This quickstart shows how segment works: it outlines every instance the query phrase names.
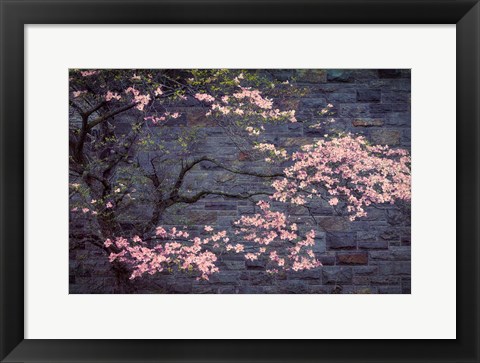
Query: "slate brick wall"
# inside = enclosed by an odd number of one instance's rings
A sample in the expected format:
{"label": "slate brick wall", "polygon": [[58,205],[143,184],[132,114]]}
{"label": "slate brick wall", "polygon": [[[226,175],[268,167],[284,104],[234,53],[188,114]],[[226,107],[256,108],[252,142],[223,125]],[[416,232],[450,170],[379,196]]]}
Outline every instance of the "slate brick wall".
{"label": "slate brick wall", "polygon": [[[410,209],[390,207],[369,208],[367,217],[352,222],[334,213],[330,206],[319,203],[312,209],[313,219],[303,207],[289,206],[286,213],[299,224],[317,230],[316,252],[324,266],[317,269],[273,277],[266,274],[262,261],[247,262],[239,255],[223,255],[218,267],[223,271],[206,282],[183,274],[170,275],[166,273],[137,281],[138,293],[372,293],[391,294],[410,293],[411,285]],[[318,111],[329,103],[334,105],[335,129],[365,135],[371,142],[410,149],[411,143],[410,84],[410,70],[333,70],[271,70],[272,74],[280,81],[295,78],[297,85],[305,90],[305,96],[283,100],[283,107],[296,108],[298,123],[267,127],[265,134],[273,143],[284,146],[291,151],[320,137],[331,130],[317,130],[309,127],[322,119]],[[212,196],[192,205],[173,207],[163,218],[162,225],[186,225],[192,233],[201,234],[204,225],[209,224],[230,230],[232,221],[245,214],[256,213],[253,202]],[[70,293],[114,293],[119,291],[115,277],[104,252],[90,244],[70,240]],[[253,170],[264,171],[264,163],[249,160],[237,150],[230,139],[204,115],[204,110],[188,103],[178,109],[183,116],[170,126],[168,135],[175,135],[177,126],[202,126],[199,136],[205,141],[196,151],[199,155],[210,155],[240,167],[247,165]],[[214,184],[218,190],[248,191],[257,188],[268,188],[264,181],[242,175],[233,175],[211,164],[203,164],[191,173],[185,184],[187,188],[197,189]],[[77,216],[71,219],[70,231],[88,231],[89,225]]]}

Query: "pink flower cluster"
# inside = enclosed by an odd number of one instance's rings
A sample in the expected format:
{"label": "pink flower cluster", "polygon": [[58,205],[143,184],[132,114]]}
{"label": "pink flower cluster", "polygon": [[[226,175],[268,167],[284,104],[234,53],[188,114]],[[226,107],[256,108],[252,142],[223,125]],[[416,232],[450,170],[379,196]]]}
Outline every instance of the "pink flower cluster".
{"label": "pink flower cluster", "polygon": [[295,164],[283,170],[287,178],[275,181],[272,185],[276,191],[271,198],[284,202],[288,201],[298,205],[306,204],[308,199],[316,197],[327,199],[330,205],[337,206],[340,198],[346,205],[347,211],[352,221],[359,217],[367,216],[364,207],[372,204],[393,203],[398,200],[410,201],[411,195],[411,184],[410,169],[411,159],[407,150],[397,149],[391,149],[387,146],[373,146],[368,144],[364,137],[347,135],[330,140],[320,140],[316,144],[303,146],[301,152],[297,152],[292,155]]}
{"label": "pink flower cluster", "polygon": [[176,119],[180,117],[181,115],[180,113],[176,112],[173,113],[169,112],[165,112],[161,115],[163,116],[150,116],[144,117],[144,120],[152,120],[150,121],[154,124],[157,124],[163,121],[167,120],[167,118],[171,118]]}
{"label": "pink flower cluster", "polygon": [[[261,200],[258,204],[262,213],[251,216],[243,216],[234,224],[239,228],[235,233],[247,243],[256,245],[256,251],[250,252],[243,243],[231,243],[226,231],[216,231],[210,226],[205,226],[204,230],[208,233],[208,237],[203,238],[197,237],[191,238],[188,232],[180,230],[174,227],[168,231],[160,226],[156,228],[155,237],[147,239],[156,242],[154,246],[150,245],[139,236],[135,236],[131,238],[119,237],[105,240],[104,245],[110,252],[109,259],[111,263],[117,261],[125,264],[132,270],[130,279],[138,278],[146,274],[152,275],[156,273],[175,268],[181,271],[198,271],[199,275],[198,279],[208,280],[213,273],[218,273],[220,269],[216,266],[217,256],[216,252],[231,251],[237,253],[243,253],[246,260],[256,260],[262,257],[268,260],[268,264],[273,267],[266,272],[274,273],[284,270],[298,271],[317,267],[321,265],[314,255],[313,248],[315,241],[315,234],[313,230],[307,232],[303,239],[299,236],[296,224],[287,225],[287,218],[283,213],[271,211],[269,203]],[[284,248],[285,243],[290,243],[291,247]]]}
{"label": "pink flower cluster", "polygon": [[105,99],[107,102],[113,100],[111,99],[120,100],[121,98],[121,97],[118,93],[114,92],[108,91],[106,95],[105,94]]}
{"label": "pink flower cluster", "polygon": [[269,118],[274,119],[272,120],[277,120],[281,118],[285,118],[289,120],[289,121],[293,123],[297,122],[297,120],[295,116],[295,110],[291,110],[281,111],[278,109],[273,109],[275,110],[263,111],[261,114],[262,117],[266,119]]}
{"label": "pink flower cluster", "polygon": [[219,104],[215,103],[216,104],[212,104],[211,109],[212,110],[218,110],[221,114],[226,115],[228,115],[232,110],[232,108],[227,106],[223,106]]}
{"label": "pink flower cluster", "polygon": [[[90,202],[92,206],[86,207],[75,207],[71,209],[71,212],[78,212],[80,211],[84,214],[90,213],[92,215],[98,215],[98,211],[101,212],[105,212],[106,209],[111,209],[115,206],[109,200],[102,208],[102,206],[97,200],[93,199]],[[96,210],[92,207],[96,207],[97,210]]]}
{"label": "pink flower cluster", "polygon": [[290,110],[282,111],[279,109],[272,109],[273,105],[273,100],[263,97],[260,91],[238,85],[242,92],[237,92],[230,95],[224,95],[220,97],[221,102],[215,102],[215,97],[205,93],[197,93],[194,97],[199,100],[204,102],[211,103],[210,109],[206,114],[207,117],[214,113],[225,116],[231,114],[241,116],[255,116],[273,120],[286,119],[292,122],[296,122],[295,114],[295,110]]}
{"label": "pink flower cluster", "polygon": [[288,160],[290,157],[285,149],[277,149],[275,145],[274,144],[264,143],[260,143],[256,145],[255,144],[254,149],[255,149],[265,153],[268,153],[270,157],[266,158],[265,161],[270,162],[272,161],[272,158],[277,158],[282,160]]}
{"label": "pink flower cluster", "polygon": [[[288,224],[287,218],[284,213],[271,211],[269,202],[264,201],[260,201],[256,204],[260,207],[260,213],[250,216],[243,216],[234,223],[238,229],[235,233],[241,237],[246,243],[250,243],[256,246],[256,252],[250,252],[245,254],[245,258],[252,261],[257,259],[262,256],[266,256],[270,266],[269,271],[274,272],[280,270],[292,270],[297,271],[315,268],[321,265],[314,255],[313,248],[315,241],[315,234],[314,230],[310,230],[305,234],[305,238],[301,238],[298,232],[298,228],[296,224]],[[285,244],[289,244],[293,247],[284,248]],[[237,250],[236,246],[231,246],[230,249],[234,248]],[[241,245],[241,252],[245,248]]]}
{"label": "pink flower cluster", "polygon": [[250,136],[259,136],[260,132],[260,130],[251,126],[246,127],[245,129],[249,135]]}
{"label": "pink flower cluster", "polygon": [[98,71],[94,70],[90,70],[88,71],[82,71],[80,72],[82,77],[86,77],[94,75],[98,73]]}
{"label": "pink flower cluster", "polygon": [[[228,241],[225,230],[213,234],[209,237],[202,239],[198,237],[190,239],[189,232],[178,230],[174,227],[169,231],[160,226],[156,228],[155,238],[159,243],[152,247],[147,246],[147,243],[138,236],[129,239],[122,237],[117,237],[113,240],[108,238],[104,243],[104,247],[108,248],[113,246],[117,252],[111,252],[109,256],[109,261],[113,262],[117,260],[126,264],[131,268],[132,272],[130,279],[134,279],[142,276],[146,273],[151,275],[175,267],[182,271],[187,271],[194,270],[200,273],[199,279],[208,280],[210,275],[219,271],[215,264],[217,257],[215,253],[205,249],[205,245],[213,242]],[[208,232],[213,232],[213,228],[209,227],[204,229]]]}
{"label": "pink flower cluster", "polygon": [[246,99],[251,103],[257,106],[262,109],[272,109],[273,103],[272,99],[262,98],[260,90],[253,90],[249,88],[239,86],[242,91],[232,94],[237,100],[241,100]]}
{"label": "pink flower cluster", "polygon": [[73,97],[76,98],[81,96],[82,95],[87,93],[89,91],[85,90],[81,90],[83,91],[74,91],[73,93]]}
{"label": "pink flower cluster", "polygon": [[166,117],[164,116],[156,117],[158,116],[146,116],[148,117],[144,117],[145,122],[146,121],[151,120],[152,123],[156,125],[157,124],[161,122],[166,120]]}
{"label": "pink flower cluster", "polygon": [[143,95],[139,93],[141,92],[133,87],[128,87],[125,91],[125,93],[132,93],[133,96],[136,103],[137,103],[136,108],[141,111],[143,111],[145,106],[150,102],[150,95]]}
{"label": "pink flower cluster", "polygon": [[77,212],[81,211],[84,214],[98,215],[98,212],[92,209],[84,207],[84,208],[79,209],[78,207],[75,207],[71,209],[71,212]]}
{"label": "pink flower cluster", "polygon": [[194,97],[198,100],[210,103],[216,100],[215,99],[213,96],[203,93],[196,93]]}

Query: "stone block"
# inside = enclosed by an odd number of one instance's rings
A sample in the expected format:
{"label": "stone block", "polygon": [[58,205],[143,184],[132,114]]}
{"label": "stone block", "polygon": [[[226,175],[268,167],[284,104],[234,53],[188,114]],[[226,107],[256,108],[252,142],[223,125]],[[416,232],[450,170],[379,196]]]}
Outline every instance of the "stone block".
{"label": "stone block", "polygon": [[402,75],[400,70],[396,69],[379,69],[378,72],[379,78],[383,78],[392,79],[400,78]]}
{"label": "stone block", "polygon": [[401,239],[401,246],[411,246],[411,236],[409,235],[407,236],[402,236]]}
{"label": "stone block", "polygon": [[358,244],[358,249],[363,250],[383,250],[388,249],[389,246],[387,241],[360,241],[356,244]]}
{"label": "stone block", "polygon": [[248,271],[249,270],[262,270],[262,271],[266,269],[266,261],[264,260],[245,260],[245,265]]}
{"label": "stone block", "polygon": [[306,83],[325,83],[327,79],[327,71],[319,69],[299,69],[296,73],[296,78],[297,82]]}
{"label": "stone block", "polygon": [[322,269],[320,268],[313,268],[315,269],[300,271],[292,271],[287,273],[287,279],[290,280],[320,280],[322,276]]}
{"label": "stone block", "polygon": [[335,265],[336,258],[335,256],[327,255],[319,255],[321,256],[317,256],[317,258],[321,263],[324,267],[325,266]]}
{"label": "stone block", "polygon": [[378,78],[378,71],[374,69],[357,69],[352,71],[353,73],[354,79],[360,84],[369,80],[376,79]]}
{"label": "stone block", "polygon": [[315,141],[311,139],[313,138],[301,137],[289,137],[282,140],[282,145],[285,147],[294,147],[298,148],[305,145],[311,144]]}
{"label": "stone block", "polygon": [[394,228],[389,228],[384,231],[379,235],[380,239],[388,241],[399,241],[400,239],[400,237],[401,231]]}
{"label": "stone block", "polygon": [[301,294],[308,293],[309,289],[309,285],[301,281],[290,281],[289,283],[281,286],[281,291],[282,293],[295,294]]}
{"label": "stone block", "polygon": [[335,107],[336,106],[341,103],[355,103],[357,99],[356,92],[357,91],[353,90],[344,89],[338,92],[329,92],[327,96],[327,99],[328,103],[332,103]]}
{"label": "stone block", "polygon": [[326,241],[325,234],[323,233],[316,232],[315,243],[312,249],[316,255],[317,254],[324,253],[326,250]]}
{"label": "stone block", "polygon": [[302,99],[301,104],[303,108],[311,108],[318,109],[326,107],[327,103],[328,102],[324,99],[326,98],[315,97],[317,98],[306,98]]}
{"label": "stone block", "polygon": [[352,233],[334,232],[336,233],[328,233],[326,238],[327,242],[327,249],[356,249],[357,246],[355,238],[356,234]]}
{"label": "stone block", "polygon": [[378,89],[358,89],[357,92],[357,102],[380,102],[381,98],[381,91]]}
{"label": "stone block", "polygon": [[284,98],[278,100],[278,106],[283,110],[296,110],[299,108],[300,102],[300,98]]}
{"label": "stone block", "polygon": [[337,216],[316,216],[317,223],[322,229],[328,232],[335,232],[350,231],[350,223],[347,217]]}
{"label": "stone block", "polygon": [[356,118],[352,121],[352,125],[355,127],[379,127],[384,125],[384,121],[382,119],[376,118]]}
{"label": "stone block", "polygon": [[354,276],[357,275],[364,276],[368,276],[377,274],[379,270],[378,266],[357,266],[353,267],[353,272]]}
{"label": "stone block", "polygon": [[322,272],[322,276],[323,280],[322,280],[324,284],[348,284],[352,282],[352,268],[345,266],[324,266]]}
{"label": "stone block", "polygon": [[337,264],[340,265],[366,265],[368,262],[368,254],[365,252],[350,252],[346,253],[337,253]]}
{"label": "stone block", "polygon": [[379,268],[379,273],[382,275],[389,275],[406,276],[410,276],[411,272],[411,265],[410,261],[406,261],[404,262],[390,262],[386,263],[378,264]]}
{"label": "stone block", "polygon": [[399,145],[400,143],[401,134],[400,131],[394,130],[383,129],[379,129],[377,130],[373,130],[371,133],[371,138],[373,143],[376,144],[393,146],[395,145]]}
{"label": "stone block", "polygon": [[245,261],[243,260],[226,260],[222,261],[225,266],[225,269],[228,270],[245,270]]}
{"label": "stone block", "polygon": [[363,230],[357,232],[356,237],[357,241],[362,242],[367,242],[376,241],[377,239],[377,232],[375,231],[363,231]]}
{"label": "stone block", "polygon": [[218,283],[221,284],[235,284],[239,281],[240,273],[236,272],[224,272],[226,271],[218,273],[212,275],[209,279],[209,283],[214,284]]}
{"label": "stone block", "polygon": [[231,210],[236,210],[237,206],[235,202],[220,202],[217,201],[213,202],[206,202],[205,205],[205,209],[208,210],[216,210],[220,211]]}
{"label": "stone block", "polygon": [[383,90],[381,96],[381,101],[384,103],[410,103],[410,91],[394,90],[393,91],[387,90]]}
{"label": "stone block", "polygon": [[411,261],[411,248],[407,246],[394,246],[389,248],[389,250],[383,251],[370,251],[369,253],[372,261]]}
{"label": "stone block", "polygon": [[202,127],[215,126],[215,120],[213,117],[209,117],[205,115],[207,111],[203,108],[195,108],[191,107],[186,109],[185,116],[187,123],[188,127]]}
{"label": "stone block", "polygon": [[410,110],[410,104],[404,103],[388,103],[390,104],[382,103],[372,103],[368,104],[370,114],[374,117],[386,117],[389,113],[398,112],[409,112]]}
{"label": "stone block", "polygon": [[354,80],[354,74],[351,70],[337,69],[330,69],[328,70],[327,71],[327,78],[329,82],[353,82]]}
{"label": "stone block", "polygon": [[341,117],[352,118],[361,118],[370,117],[370,110],[371,104],[355,104],[357,103],[351,104],[346,103],[344,104],[340,104],[339,109],[339,116]]}
{"label": "stone block", "polygon": [[272,282],[274,278],[272,275],[270,275],[263,271],[247,271],[249,272],[244,272],[242,273],[240,278],[249,282],[249,284],[254,285],[270,285]]}
{"label": "stone block", "polygon": [[392,112],[387,115],[386,120],[386,125],[400,127],[411,126],[411,113],[409,112]]}

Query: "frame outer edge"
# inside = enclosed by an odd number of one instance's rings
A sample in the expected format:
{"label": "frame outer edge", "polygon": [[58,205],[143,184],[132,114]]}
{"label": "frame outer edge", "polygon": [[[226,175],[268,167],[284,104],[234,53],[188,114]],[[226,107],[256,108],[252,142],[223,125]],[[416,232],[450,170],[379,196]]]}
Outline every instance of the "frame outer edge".
{"label": "frame outer edge", "polygon": [[[24,166],[24,142],[19,142],[18,137],[24,135],[23,115],[24,83],[23,51],[24,41],[22,15],[12,2],[0,0],[1,26],[1,52],[0,133],[0,256],[1,260],[0,273],[1,294],[0,299],[0,361],[24,340]],[[7,90],[7,85],[14,85],[11,90]]]}
{"label": "frame outer edge", "polygon": [[[18,282],[23,282],[23,264],[16,264],[20,259],[17,252],[23,261],[23,235],[18,236],[19,226],[23,225],[23,220],[18,220],[19,212],[23,212],[23,199],[15,199],[23,185],[14,184],[23,177],[23,164],[14,166],[15,162],[23,160],[23,147],[12,145],[16,140],[8,140],[5,134],[14,127],[6,119],[17,121],[22,120],[23,100],[23,84],[16,95],[17,101],[12,103],[13,97],[7,97],[4,91],[6,83],[14,81],[23,81],[23,67],[18,73],[11,72],[7,73],[6,69],[19,69],[13,64],[23,57],[23,17],[18,12],[19,7],[14,10],[13,3],[0,0],[1,28],[1,59],[0,139],[1,143],[0,152],[0,281],[1,285],[0,308],[0,361],[9,353],[5,361],[49,361],[52,357],[41,356],[33,357],[23,350],[28,345],[26,340],[22,342],[24,333],[23,286],[13,286]],[[464,85],[474,78],[471,84],[471,94],[457,95],[457,107],[467,110],[469,115],[474,115],[473,129],[462,128],[457,135],[457,140],[464,135],[468,141],[461,149],[459,155],[464,155],[461,151],[475,151],[472,158],[459,167],[463,177],[461,187],[473,188],[473,195],[465,193],[457,202],[463,209],[473,213],[465,213],[457,227],[474,229],[473,250],[462,249],[458,256],[466,257],[467,263],[463,273],[473,275],[473,280],[464,288],[475,289],[465,296],[465,290],[461,290],[463,303],[462,307],[469,307],[468,311],[474,310],[475,317],[468,316],[474,333],[468,340],[476,345],[472,356],[459,358],[458,362],[478,362],[479,356],[478,336],[479,322],[478,306],[479,296],[479,238],[478,215],[480,203],[479,183],[479,124],[480,50],[479,46],[480,34],[480,6],[478,2],[457,25],[457,41],[464,30],[467,32],[467,45],[462,46],[462,57],[471,57],[465,72],[457,72],[457,81],[461,78]],[[13,240],[22,244],[7,245],[5,238],[9,232],[15,232],[16,236]],[[18,132],[18,126],[23,134],[23,126],[16,125]],[[470,23],[463,29],[462,23]],[[71,356],[66,359],[70,361],[75,359]],[[58,4],[67,3],[60,0]],[[4,173],[7,169],[11,174]],[[460,282],[456,287],[461,288]]]}
{"label": "frame outer edge", "polygon": [[[457,324],[457,339],[461,339],[464,347],[463,353],[469,353],[475,362],[480,362],[480,344],[479,340],[480,318],[479,310],[480,292],[480,274],[479,270],[480,260],[480,169],[480,3],[478,2],[457,24],[457,85],[461,84],[464,87],[457,87],[457,187]],[[459,322],[463,324],[463,329],[460,329]]]}

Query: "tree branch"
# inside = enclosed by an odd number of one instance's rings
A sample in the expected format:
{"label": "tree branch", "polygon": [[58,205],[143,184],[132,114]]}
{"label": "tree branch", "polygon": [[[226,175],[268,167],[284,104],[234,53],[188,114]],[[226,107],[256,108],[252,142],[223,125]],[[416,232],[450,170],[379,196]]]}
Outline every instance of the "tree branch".
{"label": "tree branch", "polygon": [[189,204],[194,203],[203,198],[209,195],[216,195],[223,196],[231,198],[240,199],[248,199],[254,196],[263,195],[272,195],[272,193],[266,192],[258,192],[241,194],[239,193],[232,193],[217,191],[202,191],[192,196],[178,196],[178,198],[174,204],[179,203],[187,203]]}
{"label": "tree branch", "polygon": [[136,106],[137,102],[130,104],[122,107],[106,114],[93,120],[87,125],[87,129],[90,130],[94,127],[112,117],[120,113],[128,110]]}
{"label": "tree branch", "polygon": [[283,173],[279,173],[265,174],[252,171],[245,171],[232,168],[228,167],[216,160],[208,157],[204,157],[202,161],[207,161],[212,163],[225,170],[235,174],[246,175],[247,175],[264,178],[284,177],[285,176]]}
{"label": "tree branch", "polygon": [[101,102],[97,105],[90,109],[91,110],[85,111],[85,113],[88,117],[89,116],[98,110],[105,105],[106,105],[106,101],[103,101]]}
{"label": "tree branch", "polygon": [[77,104],[72,100],[69,101],[69,102],[72,107],[77,110],[82,117],[87,113]]}
{"label": "tree branch", "polygon": [[186,174],[196,165],[204,161],[212,163],[223,169],[235,174],[248,175],[259,177],[263,177],[268,178],[285,176],[280,173],[268,174],[264,174],[255,172],[238,170],[228,167],[222,164],[216,160],[208,157],[207,156],[203,156],[188,163],[182,166],[182,167],[172,190],[169,196],[169,200],[175,201],[176,199],[180,198],[179,193],[184,180]]}
{"label": "tree branch", "polygon": [[86,138],[88,131],[87,129],[88,125],[88,116],[84,113],[81,114],[82,120],[82,124],[81,128],[78,142],[76,143],[75,150],[75,158],[78,162],[82,163],[84,159],[83,154],[83,148]]}

